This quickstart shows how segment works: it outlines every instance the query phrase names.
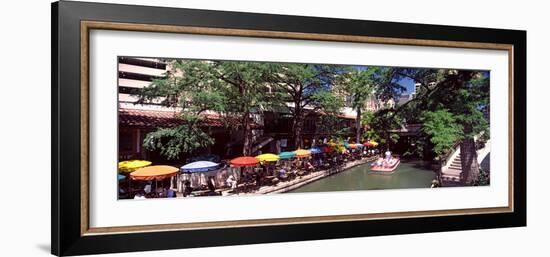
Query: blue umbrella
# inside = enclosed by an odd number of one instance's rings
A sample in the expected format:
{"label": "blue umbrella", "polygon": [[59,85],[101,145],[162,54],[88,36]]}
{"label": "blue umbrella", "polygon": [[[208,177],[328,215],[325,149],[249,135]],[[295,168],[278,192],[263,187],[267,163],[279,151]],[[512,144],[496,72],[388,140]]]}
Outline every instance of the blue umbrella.
{"label": "blue umbrella", "polygon": [[122,180],[126,178],[126,176],[121,174],[118,174],[118,180]]}
{"label": "blue umbrella", "polygon": [[317,147],[311,147],[313,148],[309,149],[312,154],[318,154],[322,153],[321,149]]}
{"label": "blue umbrella", "polygon": [[181,167],[180,170],[182,172],[187,172],[191,173],[200,172],[206,172],[216,170],[218,169],[219,165],[220,164],[208,161],[197,161],[195,162],[189,163]]}

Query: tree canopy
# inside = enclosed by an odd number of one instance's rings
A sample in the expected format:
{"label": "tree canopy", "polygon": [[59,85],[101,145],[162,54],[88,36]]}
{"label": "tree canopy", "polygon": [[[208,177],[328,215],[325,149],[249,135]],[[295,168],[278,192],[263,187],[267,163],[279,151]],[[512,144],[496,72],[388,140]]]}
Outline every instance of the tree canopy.
{"label": "tree canopy", "polygon": [[[147,135],[143,146],[150,150],[159,150],[162,155],[174,159],[212,145],[214,141],[207,131],[201,128],[201,116],[214,113],[231,129],[242,131],[243,144],[242,155],[252,155],[253,140],[252,125],[256,117],[267,111],[286,111],[292,120],[293,147],[302,147],[302,133],[305,117],[312,114],[317,115],[316,134],[325,133],[341,139],[347,132],[339,126],[339,115],[345,106],[344,100],[348,98],[350,107],[356,112],[355,137],[357,142],[367,139],[374,139],[388,147],[399,139],[398,131],[408,124],[422,124],[422,129],[412,152],[432,152],[438,156],[448,151],[458,142],[468,142],[482,132],[488,132],[488,121],[484,116],[484,110],[489,107],[489,79],[488,72],[464,70],[421,68],[379,67],[255,62],[235,61],[168,60],[170,69],[163,78],[155,80],[140,92],[140,103],[155,102],[165,106],[175,108],[184,122],[179,126],[172,128],[161,128]],[[400,82],[404,79],[411,80],[420,85],[411,100],[401,104],[395,104],[406,89]],[[383,108],[373,111],[365,109],[365,102],[371,100],[386,104]]]}

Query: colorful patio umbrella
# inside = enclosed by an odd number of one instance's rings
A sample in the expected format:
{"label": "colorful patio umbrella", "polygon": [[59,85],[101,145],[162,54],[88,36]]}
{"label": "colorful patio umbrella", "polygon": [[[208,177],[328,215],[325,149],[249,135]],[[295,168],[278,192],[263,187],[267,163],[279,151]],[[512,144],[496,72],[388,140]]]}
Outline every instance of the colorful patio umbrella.
{"label": "colorful patio umbrella", "polygon": [[292,152],[281,152],[279,155],[280,159],[288,159],[292,158],[296,156],[296,153]]}
{"label": "colorful patio umbrella", "polygon": [[146,167],[152,164],[150,161],[142,160],[130,160],[126,161],[123,161],[118,163],[118,167],[119,171],[126,173],[130,173],[140,168]]}
{"label": "colorful patio umbrella", "polygon": [[371,140],[369,141],[368,141],[362,144],[365,146],[370,147],[372,147],[370,146],[374,147],[378,145],[378,143],[372,140]]}
{"label": "colorful patio umbrella", "polygon": [[322,152],[325,153],[329,153],[333,151],[333,150],[332,148],[327,146],[323,146],[321,149]]}
{"label": "colorful patio umbrella", "polygon": [[322,153],[321,149],[318,147],[312,147],[310,150],[311,154],[318,154]]}
{"label": "colorful patio umbrella", "polygon": [[278,155],[270,153],[265,153],[267,154],[263,154],[256,156],[256,160],[257,159],[260,161],[275,162],[279,160],[281,158]]}
{"label": "colorful patio umbrella", "polygon": [[200,172],[206,172],[216,170],[219,168],[219,164],[217,163],[212,162],[208,161],[197,161],[195,162],[189,163],[181,167],[180,166],[180,171],[185,172],[191,173]]}
{"label": "colorful patio umbrella", "polygon": [[140,168],[130,174],[131,180],[160,180],[177,175],[179,170],[178,168],[166,165],[154,165],[156,166],[151,166]]}
{"label": "colorful patio umbrella", "polygon": [[296,157],[301,158],[309,157],[311,155],[311,151],[303,149],[299,149],[295,151],[294,151],[296,155]]}
{"label": "colorful patio umbrella", "polygon": [[242,156],[244,157],[239,157],[231,160],[230,163],[232,165],[235,167],[245,167],[256,166],[259,162],[259,160],[254,157],[248,156]]}

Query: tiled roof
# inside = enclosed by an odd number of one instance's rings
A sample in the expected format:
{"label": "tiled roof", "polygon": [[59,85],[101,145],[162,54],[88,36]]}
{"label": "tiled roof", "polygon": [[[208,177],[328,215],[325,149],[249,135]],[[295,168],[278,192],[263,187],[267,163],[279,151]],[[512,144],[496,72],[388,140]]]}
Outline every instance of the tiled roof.
{"label": "tiled roof", "polygon": [[[119,123],[121,126],[144,127],[152,128],[163,127],[172,127],[184,124],[184,120],[178,118],[178,111],[172,111],[150,110],[123,108],[119,108]],[[225,124],[219,115],[213,114],[202,115],[200,125],[203,127],[223,127]],[[232,124],[240,122],[238,117],[230,118],[225,117],[225,119],[231,119],[228,121]],[[261,127],[258,123],[253,123],[251,128],[256,129]]]}
{"label": "tiled roof", "polygon": [[120,108],[118,113],[119,119],[119,124],[123,126],[151,127],[172,127],[183,124],[185,122],[182,120],[177,118],[177,113],[173,111],[164,111],[148,110],[132,109]]}

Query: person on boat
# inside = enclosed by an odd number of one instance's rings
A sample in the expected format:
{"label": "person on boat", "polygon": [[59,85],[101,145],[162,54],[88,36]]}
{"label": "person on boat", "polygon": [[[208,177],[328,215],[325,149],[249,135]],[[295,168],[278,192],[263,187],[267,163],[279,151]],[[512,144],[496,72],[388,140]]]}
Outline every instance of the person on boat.
{"label": "person on boat", "polygon": [[385,160],[389,162],[392,158],[391,151],[387,150],[385,153]]}
{"label": "person on boat", "polygon": [[376,162],[373,163],[373,166],[378,167],[382,167],[384,163],[384,159],[382,158],[378,158]]}

